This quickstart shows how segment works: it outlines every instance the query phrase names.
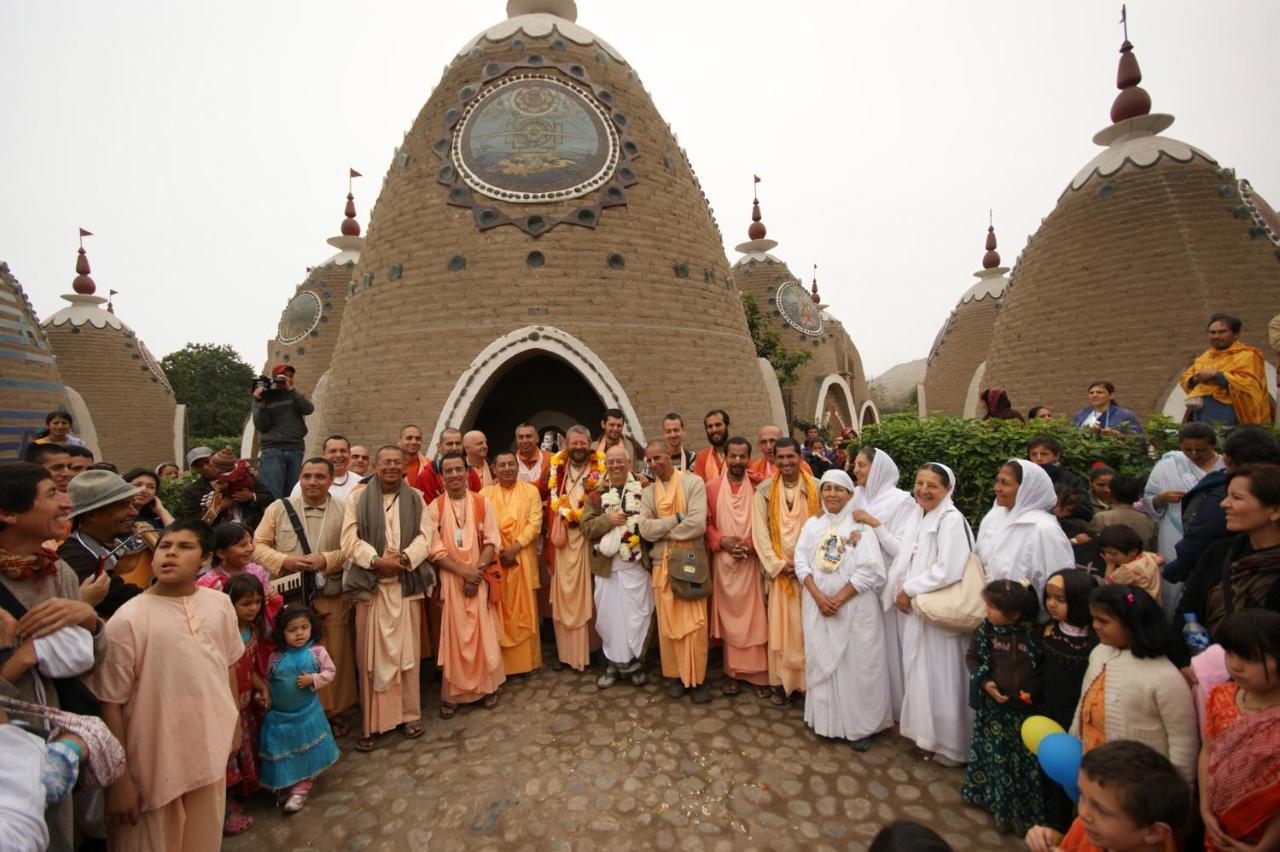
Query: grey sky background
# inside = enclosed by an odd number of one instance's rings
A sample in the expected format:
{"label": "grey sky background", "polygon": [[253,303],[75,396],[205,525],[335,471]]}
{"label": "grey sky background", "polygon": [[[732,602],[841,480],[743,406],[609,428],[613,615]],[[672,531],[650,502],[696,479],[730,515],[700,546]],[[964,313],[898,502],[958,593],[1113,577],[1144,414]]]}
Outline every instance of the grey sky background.
{"label": "grey sky background", "polygon": [[[263,362],[281,310],[308,267],[328,257],[342,217],[348,166],[365,173],[354,188],[364,226],[393,153],[450,60],[476,34],[505,18],[504,0],[173,2],[118,0],[113,3],[0,0],[6,59],[1,77],[0,250],[44,319],[58,309],[73,277],[77,226],[96,233],[86,242],[100,294],[116,288],[116,311],[160,357],[190,341],[231,343],[255,368]],[[816,262],[822,296],[850,331],[870,376],[926,353],[939,327],[980,266],[988,208],[992,208],[1005,266],[1015,258],[1076,171],[1098,152],[1091,135],[1108,124],[1120,42],[1119,3],[1092,0],[893,3],[741,0],[579,0],[579,22],[622,52],[680,138],[714,207],[731,263],[749,224],[752,173],[759,175],[764,218],[778,255],[805,279]],[[1274,47],[1280,31],[1280,4],[1263,0],[1140,0],[1129,4],[1130,33],[1155,110],[1178,117],[1168,134],[1205,150],[1280,207],[1280,118],[1274,87]]]}

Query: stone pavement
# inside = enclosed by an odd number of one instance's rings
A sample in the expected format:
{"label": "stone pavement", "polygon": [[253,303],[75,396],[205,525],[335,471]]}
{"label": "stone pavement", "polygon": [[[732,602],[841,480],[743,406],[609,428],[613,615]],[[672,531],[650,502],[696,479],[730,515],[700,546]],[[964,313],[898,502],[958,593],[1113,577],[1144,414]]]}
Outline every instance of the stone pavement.
{"label": "stone pavement", "polygon": [[857,754],[844,742],[819,739],[804,724],[801,702],[781,709],[757,698],[749,686],[735,698],[721,695],[717,654],[712,651],[713,700],[704,706],[666,698],[651,661],[650,683],[639,689],[624,683],[602,692],[593,685],[599,672],[543,671],[507,680],[498,708],[463,707],[452,722],[438,719],[438,671],[424,690],[427,732],[412,742],[393,732],[373,753],[354,752],[355,731],[340,741],[344,757],[319,779],[304,811],[286,817],[262,794],[245,803],[257,823],[247,834],[225,840],[225,850],[295,849],[446,850],[495,849],[615,850],[646,849],[719,850],[772,849],[863,850],[882,825],[897,818],[918,820],[936,829],[958,850],[1024,849],[1019,839],[996,833],[986,812],[966,806],[958,796],[964,770],[937,767],[891,731],[879,736],[869,753]]}

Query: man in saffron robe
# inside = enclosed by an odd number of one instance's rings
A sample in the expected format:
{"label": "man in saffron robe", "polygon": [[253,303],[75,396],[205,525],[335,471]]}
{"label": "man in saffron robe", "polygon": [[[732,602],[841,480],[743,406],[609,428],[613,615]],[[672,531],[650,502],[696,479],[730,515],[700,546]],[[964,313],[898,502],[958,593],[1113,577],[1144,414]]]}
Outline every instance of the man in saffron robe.
{"label": "man in saffron robe", "polygon": [[499,642],[498,601],[490,602],[490,586],[485,576],[502,541],[492,504],[482,496],[469,491],[465,457],[460,453],[449,453],[440,460],[445,492],[427,506],[428,521],[438,530],[429,553],[441,572],[443,614],[437,660],[442,673],[440,716],[445,719],[453,718],[460,704],[482,701],[486,709],[497,705],[497,690],[505,680],[502,651]]}
{"label": "man in saffron robe", "polygon": [[676,597],[670,575],[700,562],[705,566],[706,490],[702,480],[691,473],[683,473],[674,468],[666,441],[656,440],[646,446],[646,461],[654,479],[642,494],[639,533],[650,545],[662,672],[670,681],[666,694],[676,700],[691,691],[694,703],[707,703],[711,697],[705,683],[708,648],[707,618],[708,606],[705,598],[692,600]]}
{"label": "man in saffron robe", "polygon": [[436,583],[434,571],[426,560],[434,530],[428,523],[420,492],[404,483],[404,454],[398,447],[385,446],[376,451],[373,480],[347,501],[341,536],[342,548],[351,560],[343,575],[343,591],[355,600],[356,656],[363,734],[355,749],[368,752],[377,746],[375,736],[399,727],[408,739],[422,735],[420,679],[422,600]]}
{"label": "man in saffron robe", "polygon": [[[440,467],[443,456],[453,453],[463,453],[463,434],[459,429],[448,427],[442,431],[437,447],[438,451],[436,458],[423,464],[420,472],[415,479],[410,479],[423,494],[425,500],[429,503],[445,491]],[[468,468],[467,487],[474,492],[478,492],[482,486],[481,479],[478,471]]]}
{"label": "man in saffron robe", "polygon": [[463,450],[469,470],[474,472],[480,483],[481,488],[491,485],[495,482],[493,472],[488,457],[488,448],[487,439],[484,433],[478,430],[471,430],[463,435]]}
{"label": "man in saffron robe", "polygon": [[756,686],[759,697],[769,696],[768,647],[769,631],[760,566],[752,533],[755,489],[746,474],[751,455],[751,445],[745,438],[734,437],[727,440],[726,470],[707,484],[707,545],[710,555],[714,591],[711,601],[711,636],[723,640],[724,667],[727,680],[722,690],[727,695],[736,695],[740,690],[739,680]]}
{"label": "man in saffron robe", "polygon": [[[773,477],[777,471],[777,466],[775,460],[775,449],[777,442],[784,437],[783,429],[776,426],[767,425],[761,427],[758,432],[757,446],[761,452],[761,457],[750,464],[747,473],[753,485],[758,486],[765,480]],[[800,465],[802,470],[812,474],[812,470],[804,460],[802,454]]]}
{"label": "man in saffron robe", "polygon": [[421,428],[415,424],[407,424],[400,430],[398,444],[404,455],[405,461],[405,482],[412,487],[417,483],[420,473],[430,462],[429,456],[421,452],[424,438]]}
{"label": "man in saffron robe", "polygon": [[726,443],[729,438],[729,429],[730,419],[728,413],[721,409],[714,409],[704,416],[704,425],[708,446],[699,451],[694,458],[693,471],[707,483],[719,478],[726,468]]}
{"label": "man in saffron robe", "polygon": [[1208,324],[1209,348],[1197,358],[1181,377],[1181,386],[1186,393],[1193,420],[1218,423],[1226,425],[1268,423],[1273,419],[1274,411],[1266,380],[1265,359],[1261,350],[1243,343],[1238,339],[1242,326],[1240,319],[1224,314],[1215,314]]}
{"label": "man in saffron robe", "polygon": [[773,449],[778,473],[761,482],[756,490],[752,529],[759,559],[765,573],[769,630],[768,654],[769,662],[769,682],[774,688],[773,703],[780,705],[787,703],[793,693],[805,689],[805,664],[802,622],[802,593],[795,574],[794,549],[805,521],[821,512],[818,483],[802,466],[799,444],[792,438],[780,438]]}
{"label": "man in saffron robe", "polygon": [[593,610],[592,579],[589,562],[590,544],[579,527],[587,493],[601,478],[591,448],[590,432],[584,427],[576,424],[567,430],[563,462],[553,469],[554,487],[551,493],[548,536],[551,547],[550,601],[559,663],[581,672],[588,666],[591,640],[589,624]]}
{"label": "man in saffron robe", "polygon": [[521,481],[533,485],[538,489],[541,500],[545,503],[548,498],[548,480],[550,472],[551,452],[540,448],[537,429],[530,423],[520,423],[515,430],[516,457],[518,465],[518,477]]}
{"label": "man in saffron robe", "polygon": [[536,594],[539,583],[537,561],[537,541],[542,528],[543,505],[536,487],[518,479],[518,463],[513,452],[502,452],[494,459],[497,482],[484,488],[479,492],[493,506],[501,538],[498,558],[503,571],[505,593],[498,609],[501,621],[501,648],[505,675],[526,673],[542,667]]}
{"label": "man in saffron robe", "polygon": [[625,416],[620,409],[606,409],[601,422],[602,435],[595,445],[595,450],[604,456],[611,447],[618,446],[626,450],[630,459],[631,453],[624,437]]}

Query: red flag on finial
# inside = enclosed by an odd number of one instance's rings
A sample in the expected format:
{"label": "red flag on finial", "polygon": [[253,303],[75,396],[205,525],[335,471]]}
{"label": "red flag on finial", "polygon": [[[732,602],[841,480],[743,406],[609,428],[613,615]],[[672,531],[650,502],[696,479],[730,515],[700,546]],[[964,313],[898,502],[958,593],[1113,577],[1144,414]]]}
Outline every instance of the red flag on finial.
{"label": "red flag on finial", "polygon": [[757,175],[753,175],[754,181],[754,183],[758,183],[757,184],[761,182],[761,178]]}
{"label": "red flag on finial", "polygon": [[79,236],[81,237],[92,236],[93,234],[85,229],[79,227]]}
{"label": "red flag on finial", "polygon": [[114,289],[110,289],[109,292],[109,296],[113,296],[117,294],[118,294],[119,291],[115,291]]}
{"label": "red flag on finial", "polygon": [[349,169],[349,178],[356,178],[363,176],[359,172],[354,169]]}

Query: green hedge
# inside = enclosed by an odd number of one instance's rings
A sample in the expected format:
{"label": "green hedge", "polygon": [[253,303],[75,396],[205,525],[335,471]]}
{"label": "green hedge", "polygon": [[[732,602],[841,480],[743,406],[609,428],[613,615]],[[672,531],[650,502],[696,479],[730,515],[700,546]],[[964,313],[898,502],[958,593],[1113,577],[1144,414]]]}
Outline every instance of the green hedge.
{"label": "green hedge", "polygon": [[199,477],[194,471],[188,471],[181,474],[178,478],[162,480],[159,493],[160,501],[170,513],[176,515],[180,503],[182,492]]}
{"label": "green hedge", "polygon": [[241,435],[223,435],[222,436],[200,437],[191,437],[189,441],[189,448],[204,446],[211,448],[215,453],[224,448],[231,448],[238,456],[241,445]]}

